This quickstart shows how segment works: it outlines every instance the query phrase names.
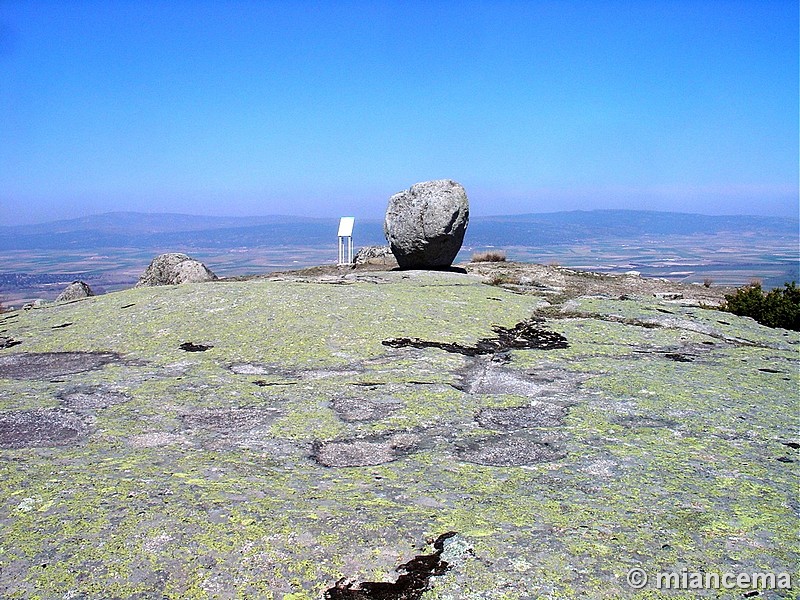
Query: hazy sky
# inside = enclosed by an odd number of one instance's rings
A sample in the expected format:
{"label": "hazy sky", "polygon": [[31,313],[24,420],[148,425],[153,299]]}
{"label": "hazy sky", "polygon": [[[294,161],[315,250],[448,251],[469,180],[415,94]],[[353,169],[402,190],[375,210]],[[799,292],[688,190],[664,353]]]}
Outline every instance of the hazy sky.
{"label": "hazy sky", "polygon": [[418,181],[451,177],[466,186],[474,215],[599,208],[626,208],[798,216],[798,6],[796,0],[579,1],[261,2],[104,0],[96,2],[0,0],[0,224],[28,223],[116,210],[165,211],[225,215],[284,214],[382,216],[388,196]]}

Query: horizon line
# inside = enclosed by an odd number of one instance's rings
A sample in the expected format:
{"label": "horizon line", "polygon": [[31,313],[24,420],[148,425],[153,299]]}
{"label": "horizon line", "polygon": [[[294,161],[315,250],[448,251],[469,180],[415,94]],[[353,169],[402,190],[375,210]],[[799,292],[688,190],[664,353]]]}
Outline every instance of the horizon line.
{"label": "horizon line", "polygon": [[[166,216],[217,219],[233,219],[238,220],[275,218],[314,221],[334,220],[346,216],[354,216],[353,214],[336,216],[326,216],[314,217],[303,215],[281,213],[237,215],[223,215],[160,211],[130,211],[119,210],[87,214],[75,217],[10,225],[0,225],[0,229],[8,229],[77,221],[83,219],[119,215]],[[488,219],[542,215],[611,212],[665,215],[676,215],[714,217],[731,217],[787,220],[800,222],[800,216],[785,216],[745,213],[728,214],[642,209],[618,208],[595,208],[591,209],[556,210],[544,211],[470,215],[471,219]],[[355,215],[356,220],[369,222],[373,221],[377,222],[382,221],[383,217],[372,216],[362,217]]]}

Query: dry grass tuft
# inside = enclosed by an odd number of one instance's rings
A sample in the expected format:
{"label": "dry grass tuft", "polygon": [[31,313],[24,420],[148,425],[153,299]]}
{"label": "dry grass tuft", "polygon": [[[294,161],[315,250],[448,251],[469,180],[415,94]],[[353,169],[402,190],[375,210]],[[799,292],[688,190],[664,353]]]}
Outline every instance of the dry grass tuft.
{"label": "dry grass tuft", "polygon": [[506,253],[501,250],[489,250],[487,251],[472,253],[471,262],[505,262],[507,259]]}

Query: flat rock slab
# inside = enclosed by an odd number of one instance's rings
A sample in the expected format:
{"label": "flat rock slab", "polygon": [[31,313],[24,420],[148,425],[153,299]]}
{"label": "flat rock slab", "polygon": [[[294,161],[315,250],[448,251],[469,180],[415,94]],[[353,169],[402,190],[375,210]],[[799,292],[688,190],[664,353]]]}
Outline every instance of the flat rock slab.
{"label": "flat rock slab", "polygon": [[87,425],[79,416],[71,412],[59,409],[35,409],[33,410],[6,411],[0,412],[0,448],[50,447],[74,444],[87,434]]}
{"label": "flat rock slab", "polygon": [[73,386],[75,387],[60,391],[57,395],[63,406],[75,410],[98,409],[102,409],[127,402],[131,399],[130,395],[115,389],[102,386]]}
{"label": "flat rock slab", "polygon": [[483,427],[489,429],[496,429],[502,431],[512,431],[535,427],[552,427],[562,425],[567,412],[565,407],[547,402],[535,401],[531,405],[525,406],[502,408],[489,408],[481,410],[476,417],[477,422]]}
{"label": "flat rock slab", "polygon": [[565,457],[565,452],[552,443],[544,441],[528,435],[516,433],[488,436],[474,439],[462,444],[457,453],[462,460],[480,465],[504,467],[515,466],[525,466],[557,460]]}
{"label": "flat rock slab", "polygon": [[43,352],[39,353],[29,352],[0,356],[0,378],[19,379],[49,379],[99,369],[107,365],[121,362],[119,354],[111,352]]}
{"label": "flat rock slab", "polygon": [[394,461],[417,450],[420,443],[420,436],[412,433],[396,433],[392,435],[355,439],[338,439],[326,441],[315,441],[312,448],[312,454],[318,463],[327,467],[347,467],[370,466],[378,465]]}
{"label": "flat rock slab", "polygon": [[[798,562],[800,447],[796,406],[800,334],[765,328],[748,319],[701,308],[667,305],[649,293],[639,299],[619,295],[650,290],[648,279],[580,276],[559,269],[509,266],[506,276],[524,275],[565,291],[563,297],[537,295],[536,286],[487,286],[489,278],[451,272],[397,271],[311,276],[140,288],[3,316],[2,335],[23,345],[0,349],[0,594],[12,598],[216,598],[440,600],[624,599],[667,598],[659,589],[631,589],[624,576],[634,566],[652,575],[669,568],[724,573],[796,570]],[[186,352],[179,347],[188,340],[214,347],[205,352]],[[761,590],[759,598],[791,597],[793,592]],[[735,590],[710,596],[741,598],[747,590]],[[695,597],[695,590],[669,590],[675,597]],[[593,294],[569,296],[579,284]],[[386,346],[389,339],[415,342]]]}

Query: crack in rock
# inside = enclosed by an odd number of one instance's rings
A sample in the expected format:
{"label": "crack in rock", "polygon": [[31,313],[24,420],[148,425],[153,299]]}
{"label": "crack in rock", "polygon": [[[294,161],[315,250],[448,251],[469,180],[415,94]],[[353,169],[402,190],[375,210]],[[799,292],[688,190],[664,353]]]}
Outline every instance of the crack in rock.
{"label": "crack in rock", "polygon": [[9,348],[21,344],[22,342],[14,339],[10,337],[0,336],[0,349]]}

